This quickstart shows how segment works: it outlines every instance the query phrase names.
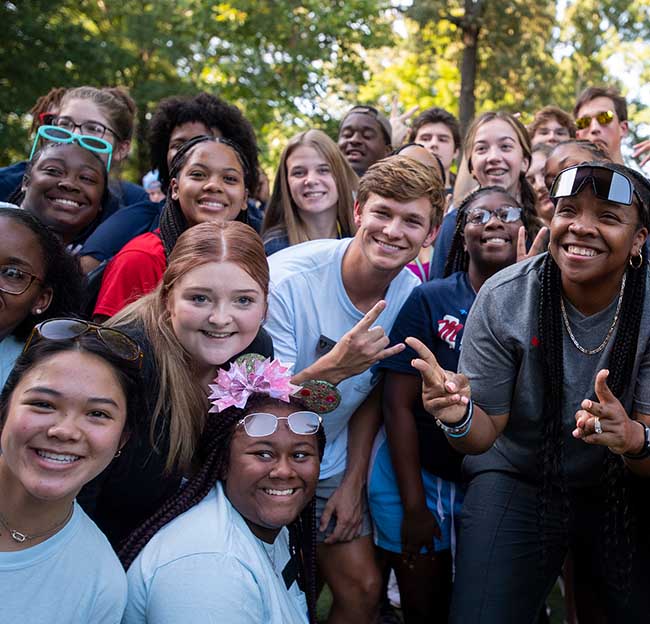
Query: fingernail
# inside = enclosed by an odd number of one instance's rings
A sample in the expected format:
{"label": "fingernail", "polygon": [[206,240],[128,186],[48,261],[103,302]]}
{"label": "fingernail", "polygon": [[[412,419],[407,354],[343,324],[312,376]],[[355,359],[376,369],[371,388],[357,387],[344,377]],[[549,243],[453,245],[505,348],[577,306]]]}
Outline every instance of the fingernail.
{"label": "fingernail", "polygon": [[448,390],[451,392],[456,392],[456,386],[454,383],[450,382],[447,385]]}
{"label": "fingernail", "polygon": [[466,406],[469,402],[469,398],[464,396],[461,396],[461,403],[465,404]]}

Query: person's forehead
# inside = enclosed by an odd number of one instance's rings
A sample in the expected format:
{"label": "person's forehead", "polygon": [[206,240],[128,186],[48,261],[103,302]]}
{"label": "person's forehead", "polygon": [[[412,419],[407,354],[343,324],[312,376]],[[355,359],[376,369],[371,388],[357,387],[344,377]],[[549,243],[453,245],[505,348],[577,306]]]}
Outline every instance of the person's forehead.
{"label": "person's forehead", "polygon": [[552,116],[542,121],[539,125],[537,129],[538,130],[542,128],[553,128],[564,127],[562,123],[554,116]]}
{"label": "person's forehead", "polygon": [[340,132],[345,128],[366,129],[372,129],[378,132],[381,132],[381,128],[379,123],[372,115],[364,113],[356,113],[356,112],[348,115],[341,125]]}
{"label": "person's forehead", "polygon": [[447,125],[442,122],[428,122],[419,127],[417,135],[428,133],[436,134],[440,135],[443,134],[449,136],[453,136],[451,129]]}
{"label": "person's forehead", "polygon": [[610,97],[600,96],[589,101],[583,104],[578,111],[577,116],[578,118],[586,115],[593,115],[601,112],[611,110],[616,116],[616,112],[613,100]]}

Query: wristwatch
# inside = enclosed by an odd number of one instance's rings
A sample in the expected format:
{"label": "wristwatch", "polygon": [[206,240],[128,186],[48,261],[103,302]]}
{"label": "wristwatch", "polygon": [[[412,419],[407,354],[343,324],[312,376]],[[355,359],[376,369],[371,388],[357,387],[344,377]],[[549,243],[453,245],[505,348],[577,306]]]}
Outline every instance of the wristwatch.
{"label": "wristwatch", "polygon": [[644,430],[644,445],[639,453],[624,453],[623,456],[628,459],[637,460],[644,459],[650,456],[650,428],[644,422],[638,421],[643,426]]}

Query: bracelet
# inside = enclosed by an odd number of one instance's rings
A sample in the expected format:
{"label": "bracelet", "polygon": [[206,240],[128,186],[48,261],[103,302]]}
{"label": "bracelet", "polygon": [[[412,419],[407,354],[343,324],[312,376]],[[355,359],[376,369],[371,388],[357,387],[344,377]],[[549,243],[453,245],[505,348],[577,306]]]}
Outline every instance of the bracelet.
{"label": "bracelet", "polygon": [[452,426],[446,424],[436,418],[436,423],[443,431],[447,436],[454,438],[460,438],[465,436],[469,431],[472,423],[474,407],[473,406],[473,401],[469,399],[464,417],[462,418],[460,422]]}
{"label": "bracelet", "polygon": [[650,456],[650,428],[644,423],[637,421],[643,426],[644,430],[644,444],[641,451],[638,453],[624,453],[623,456],[628,459],[637,460],[645,459]]}

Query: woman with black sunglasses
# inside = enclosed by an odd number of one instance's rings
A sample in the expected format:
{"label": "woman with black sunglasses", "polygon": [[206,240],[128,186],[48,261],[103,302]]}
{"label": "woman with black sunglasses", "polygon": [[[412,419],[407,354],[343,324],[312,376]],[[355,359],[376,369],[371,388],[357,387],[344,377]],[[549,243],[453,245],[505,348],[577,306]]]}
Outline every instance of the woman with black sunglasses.
{"label": "woman with black sunglasses", "polygon": [[291,371],[275,361],[248,354],[239,359],[227,370],[221,370],[212,387],[213,408],[196,450],[200,468],[183,489],[137,530],[120,551],[120,559],[128,569],[129,601],[123,622],[127,624],[176,620],[280,624],[316,622],[316,591],[314,495],[325,444],[325,436],[318,413],[330,411],[338,405],[338,391],[327,382],[310,382],[301,389],[290,383]]}
{"label": "woman with black sunglasses", "polygon": [[611,622],[644,622],[650,608],[647,521],[647,477],[650,473],[650,302],[647,297],[648,263],[642,252],[650,223],[650,182],[629,168],[609,163],[588,163],[567,168],[558,175],[549,193],[556,203],[548,253],[506,269],[484,284],[468,317],[458,375],[443,370],[423,344],[408,338],[421,357],[413,362],[423,377],[423,402],[456,449],[468,455],[463,466],[471,480],[464,503],[450,622],[535,622],[570,547],[578,577],[588,580],[599,608]]}
{"label": "woman with black sunglasses", "polygon": [[0,396],[0,612],[1,622],[42,622],[53,619],[64,624],[83,622],[119,624],[126,603],[127,589],[124,573],[108,541],[75,500],[82,486],[106,468],[127,442],[134,420],[139,413],[139,347],[120,331],[104,334],[74,319],[57,319],[40,324],[34,331],[23,353],[19,358]]}
{"label": "woman with black sunglasses", "polygon": [[34,324],[52,317],[74,315],[80,311],[83,302],[82,277],[77,261],[67,253],[63,244],[48,228],[28,212],[17,207],[0,207],[0,389],[4,383]]}

